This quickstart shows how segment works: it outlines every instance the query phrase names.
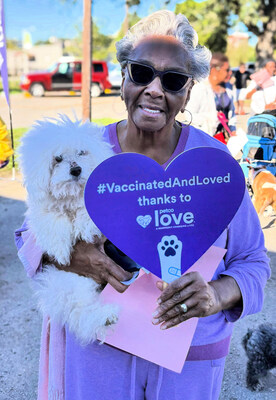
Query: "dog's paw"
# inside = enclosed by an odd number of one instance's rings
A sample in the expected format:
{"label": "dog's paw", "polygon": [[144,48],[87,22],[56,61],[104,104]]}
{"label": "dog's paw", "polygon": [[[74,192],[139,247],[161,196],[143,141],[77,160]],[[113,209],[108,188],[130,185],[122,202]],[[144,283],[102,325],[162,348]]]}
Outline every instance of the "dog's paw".
{"label": "dog's paw", "polygon": [[162,275],[162,279],[168,283],[181,276],[181,264],[182,242],[174,235],[166,236],[162,237],[161,241],[158,243],[157,248],[159,255],[160,262]]}
{"label": "dog's paw", "polygon": [[70,262],[70,253],[68,254],[64,253],[64,254],[55,255],[54,257],[57,262],[62,265],[68,265]]}
{"label": "dog's paw", "polygon": [[118,315],[114,314],[110,316],[109,316],[106,321],[105,325],[106,327],[116,324],[118,321]]}
{"label": "dog's paw", "polygon": [[113,326],[117,323],[119,311],[118,306],[110,304],[105,304],[103,305],[94,298],[94,302],[86,307],[82,307],[72,310],[68,324],[69,330],[77,337],[79,341],[82,345],[86,345],[98,339],[103,343],[109,330]]}
{"label": "dog's paw", "polygon": [[250,384],[251,385],[247,384],[248,389],[250,389],[250,390],[258,392],[263,390],[264,388],[264,384],[262,382],[258,381],[255,382]]}
{"label": "dog's paw", "polygon": [[261,391],[264,389],[264,385],[262,381],[261,380],[260,381],[258,376],[254,375],[253,376],[249,373],[247,376],[246,382],[247,384],[247,388],[253,391]]}

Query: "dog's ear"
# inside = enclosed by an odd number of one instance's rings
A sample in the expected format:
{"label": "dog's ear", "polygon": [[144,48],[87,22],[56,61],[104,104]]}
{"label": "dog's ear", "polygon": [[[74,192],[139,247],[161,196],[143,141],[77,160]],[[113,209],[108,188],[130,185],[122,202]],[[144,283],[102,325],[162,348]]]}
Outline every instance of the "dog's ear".
{"label": "dog's ear", "polygon": [[20,146],[18,150],[20,168],[23,175],[23,181],[28,193],[28,197],[38,201],[45,197],[48,192],[52,159],[49,153],[49,140],[47,144],[47,136],[39,133],[43,130],[43,125],[38,125],[33,128],[22,138]]}

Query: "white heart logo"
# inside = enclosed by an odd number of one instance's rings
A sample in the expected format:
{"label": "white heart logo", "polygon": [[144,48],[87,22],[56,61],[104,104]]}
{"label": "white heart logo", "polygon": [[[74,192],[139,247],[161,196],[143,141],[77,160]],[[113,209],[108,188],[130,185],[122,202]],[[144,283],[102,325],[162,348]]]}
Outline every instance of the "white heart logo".
{"label": "white heart logo", "polygon": [[153,218],[149,215],[144,215],[146,216],[138,216],[136,219],[137,222],[141,227],[146,228],[150,223],[152,219]]}

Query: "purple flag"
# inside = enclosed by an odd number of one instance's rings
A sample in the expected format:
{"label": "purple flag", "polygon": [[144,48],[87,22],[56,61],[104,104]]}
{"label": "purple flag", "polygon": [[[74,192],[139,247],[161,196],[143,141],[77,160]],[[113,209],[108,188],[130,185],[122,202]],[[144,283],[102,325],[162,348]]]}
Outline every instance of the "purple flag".
{"label": "purple flag", "polygon": [[7,103],[10,108],[9,93],[8,75],[7,64],[7,58],[6,45],[5,30],[4,17],[4,13],[3,0],[0,0],[0,74],[2,78],[3,87]]}

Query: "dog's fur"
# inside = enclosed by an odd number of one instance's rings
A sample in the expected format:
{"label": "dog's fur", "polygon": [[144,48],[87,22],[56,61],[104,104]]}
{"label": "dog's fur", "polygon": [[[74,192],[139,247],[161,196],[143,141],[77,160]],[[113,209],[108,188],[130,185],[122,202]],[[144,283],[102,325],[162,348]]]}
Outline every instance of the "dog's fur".
{"label": "dog's fur", "polygon": [[269,324],[263,324],[254,330],[248,330],[247,334],[243,338],[242,343],[248,357],[246,381],[247,383],[247,387],[254,391],[261,391],[264,387],[260,379],[261,378],[267,375],[268,371],[276,367],[276,328]]}
{"label": "dog's fur", "polygon": [[[103,161],[114,154],[109,144],[103,141],[103,129],[89,122],[82,123],[78,121],[74,122],[64,115],[60,115],[59,120],[47,119],[37,122],[33,127],[23,138],[19,152],[21,169],[23,173],[24,182],[28,195],[27,203],[28,207],[27,214],[29,226],[43,252],[52,257],[60,264],[67,265],[70,261],[70,255],[73,247],[78,240],[92,242],[96,237],[100,237],[101,233],[89,217],[84,205],[84,188],[88,178],[93,169]],[[118,306],[100,303],[100,286],[91,279],[70,272],[58,270],[52,265],[48,265],[42,272],[38,273],[35,280],[36,294],[40,308],[44,315],[48,315],[50,319],[62,324],[67,324],[69,330],[75,334],[82,344],[86,344],[100,337],[104,338],[108,326],[116,322],[118,318]]]}
{"label": "dog's fur", "polygon": [[249,167],[249,181],[252,187],[253,192],[254,196],[254,201],[253,203],[258,214],[262,215],[265,210],[267,206],[272,206],[276,213],[276,177],[270,172],[263,167],[261,168],[257,168]]}

